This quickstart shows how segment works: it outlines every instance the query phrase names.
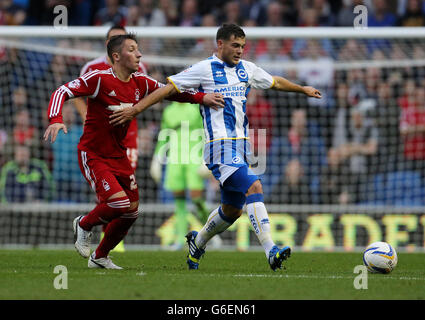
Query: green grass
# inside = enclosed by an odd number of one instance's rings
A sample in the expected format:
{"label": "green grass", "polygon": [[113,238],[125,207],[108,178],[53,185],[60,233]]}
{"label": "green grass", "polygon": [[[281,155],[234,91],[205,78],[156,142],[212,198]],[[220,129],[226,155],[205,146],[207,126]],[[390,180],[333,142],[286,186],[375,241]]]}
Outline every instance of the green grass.
{"label": "green grass", "polygon": [[[113,261],[126,269],[120,270],[87,269],[87,261],[71,250],[0,250],[0,299],[84,299],[94,299],[207,300],[241,299],[245,300],[328,299],[425,299],[425,276],[423,265],[425,255],[411,253],[399,254],[399,262],[397,267],[390,275],[368,274],[368,290],[356,290],[352,284],[356,276],[353,272],[355,266],[362,264],[361,253],[351,253],[295,252],[285,264],[285,268],[276,272],[270,271],[263,252],[208,252],[201,261],[200,270],[194,271],[187,271],[185,251],[170,252],[164,251],[131,251],[113,254]],[[53,287],[54,280],[58,275],[53,272],[56,265],[65,265],[68,272],[68,290],[58,290]]]}

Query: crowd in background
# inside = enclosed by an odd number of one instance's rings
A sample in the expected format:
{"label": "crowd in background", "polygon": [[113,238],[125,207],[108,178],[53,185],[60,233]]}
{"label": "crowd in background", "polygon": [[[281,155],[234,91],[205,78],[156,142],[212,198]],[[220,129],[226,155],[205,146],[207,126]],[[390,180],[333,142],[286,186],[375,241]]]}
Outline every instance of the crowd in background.
{"label": "crowd in background", "polygon": [[[266,201],[273,203],[300,204],[350,204],[369,203],[407,205],[425,205],[425,70],[422,66],[399,67],[336,68],[335,62],[406,60],[424,61],[425,49],[423,40],[408,42],[385,40],[248,40],[243,58],[265,64],[267,72],[285,77],[295,82],[316,87],[324,94],[322,100],[313,100],[297,94],[251,90],[247,104],[247,111],[251,129],[267,129],[266,149],[267,168],[262,178]],[[75,78],[86,60],[56,55],[44,56],[0,48],[0,103],[0,198],[2,202],[53,201],[87,202],[92,195],[79,171],[75,147],[83,130],[71,100],[63,109],[70,135],[60,138],[52,146],[42,143],[41,136],[47,125],[45,112],[51,93],[60,85]],[[244,26],[352,26],[354,17],[353,7],[360,4],[369,7],[368,26],[425,26],[425,1],[415,0],[368,0],[232,1],[160,0],[120,1],[116,0],[94,1],[47,0],[42,2],[29,0],[5,0],[0,3],[0,25],[51,25],[54,19],[53,8],[61,4],[69,7],[69,25],[174,26],[217,26],[228,21]],[[149,178],[148,171],[158,131],[163,104],[139,116],[139,165],[137,173],[142,198],[146,201],[167,201],[167,194]],[[172,49],[205,58],[205,51],[215,48],[202,41],[193,41]],[[162,69],[148,65],[149,74],[160,81],[178,69]],[[168,52],[164,43],[143,47],[142,53]],[[211,180],[208,191],[210,201],[216,201],[217,185]],[[296,62],[296,67],[285,69],[277,67],[282,62]],[[6,186],[11,180],[15,187]],[[253,136],[254,146],[258,147]]]}
{"label": "crowd in background", "polygon": [[52,25],[55,17],[53,8],[58,5],[63,5],[69,8],[68,25],[82,26],[103,25],[140,26],[215,26],[228,22],[236,23],[242,26],[353,26],[354,15],[353,8],[357,5],[366,5],[369,10],[368,26],[425,26],[425,6],[423,1],[419,0],[269,0],[158,0],[102,0],[98,1],[88,0],[2,0],[0,6],[0,25]]}

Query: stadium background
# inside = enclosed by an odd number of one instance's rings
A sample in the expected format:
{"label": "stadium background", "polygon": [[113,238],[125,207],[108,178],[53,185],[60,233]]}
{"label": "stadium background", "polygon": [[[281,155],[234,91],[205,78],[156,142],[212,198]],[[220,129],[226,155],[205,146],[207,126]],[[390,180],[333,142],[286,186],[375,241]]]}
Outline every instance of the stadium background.
{"label": "stadium background", "polygon": [[[257,63],[273,74],[280,75],[296,82],[315,86],[325,94],[319,103],[294,94],[251,91],[248,101],[248,115],[252,129],[266,129],[266,171],[262,177],[266,199],[274,228],[274,239],[306,250],[319,249],[350,250],[364,247],[369,241],[386,240],[401,249],[424,251],[425,206],[425,82],[425,51],[423,31],[425,24],[425,1],[197,1],[193,0],[177,1],[8,1],[0,3],[0,23],[10,29],[0,29],[0,200],[0,246],[72,246],[71,220],[78,214],[87,212],[93,207],[94,195],[79,172],[75,148],[82,130],[82,124],[71,101],[64,110],[70,122],[68,135],[51,146],[40,139],[47,125],[46,111],[51,93],[60,85],[77,77],[82,66],[89,60],[104,54],[104,35],[109,26],[117,24],[138,30],[144,62],[150,75],[161,81],[193,62],[210,56],[214,49],[213,37],[196,36],[195,29],[214,28],[225,22],[234,22],[261,33],[261,26],[283,31],[279,35],[267,32],[248,39],[244,57]],[[136,175],[140,191],[143,218],[139,219],[127,238],[128,246],[154,248],[170,244],[173,207],[170,194],[152,180],[148,172],[165,102],[139,116],[139,161]],[[397,27],[401,28],[418,27],[417,36],[382,37],[375,39],[359,39],[351,36],[331,38],[324,36],[314,38],[289,36],[282,27],[297,29],[332,27],[336,29],[353,26],[353,7],[360,4],[368,7],[368,27]],[[51,31],[55,16],[53,10],[58,4],[68,7],[68,27],[92,27],[98,35],[89,37],[83,32],[74,36],[42,36],[4,35],[12,28],[17,32],[24,27],[45,27]],[[250,235],[250,224],[244,216],[223,238],[223,248],[250,249],[258,244]],[[193,27],[190,36],[175,37],[149,31],[145,27]],[[206,198],[211,209],[218,202],[218,184],[210,178],[207,182]],[[30,174],[16,174],[19,161],[32,158],[31,166]],[[197,228],[201,224],[191,215],[191,226]],[[309,133],[301,138],[298,132]]]}

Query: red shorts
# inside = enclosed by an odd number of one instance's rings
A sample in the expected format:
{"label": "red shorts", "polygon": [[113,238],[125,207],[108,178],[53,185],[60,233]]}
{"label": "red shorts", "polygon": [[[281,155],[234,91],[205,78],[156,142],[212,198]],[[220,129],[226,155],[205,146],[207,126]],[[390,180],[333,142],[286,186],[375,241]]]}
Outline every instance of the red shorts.
{"label": "red shorts", "polygon": [[78,150],[78,158],[81,171],[88,182],[97,195],[99,202],[105,202],[109,197],[118,192],[124,191],[127,195],[131,203],[139,200],[138,188],[133,169],[127,157],[119,158],[103,158],[89,152]]}

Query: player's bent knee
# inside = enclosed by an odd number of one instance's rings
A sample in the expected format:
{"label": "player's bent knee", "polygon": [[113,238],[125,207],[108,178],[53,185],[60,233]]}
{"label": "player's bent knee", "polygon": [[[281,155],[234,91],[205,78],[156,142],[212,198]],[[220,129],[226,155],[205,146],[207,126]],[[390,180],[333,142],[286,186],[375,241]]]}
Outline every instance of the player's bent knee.
{"label": "player's bent knee", "polygon": [[238,219],[242,214],[242,210],[227,204],[222,204],[222,208],[224,215],[234,220]]}
{"label": "player's bent knee", "polygon": [[262,185],[260,181],[261,180],[256,180],[250,187],[247,192],[246,194],[247,196],[253,194],[263,193]]}
{"label": "player's bent knee", "polygon": [[131,206],[130,201],[130,199],[126,196],[121,197],[109,198],[106,203],[108,207],[112,209],[116,212],[119,213],[123,213],[121,214],[128,212]]}
{"label": "player's bent knee", "polygon": [[130,203],[129,211],[139,210],[138,209],[139,205],[139,201],[135,201]]}

